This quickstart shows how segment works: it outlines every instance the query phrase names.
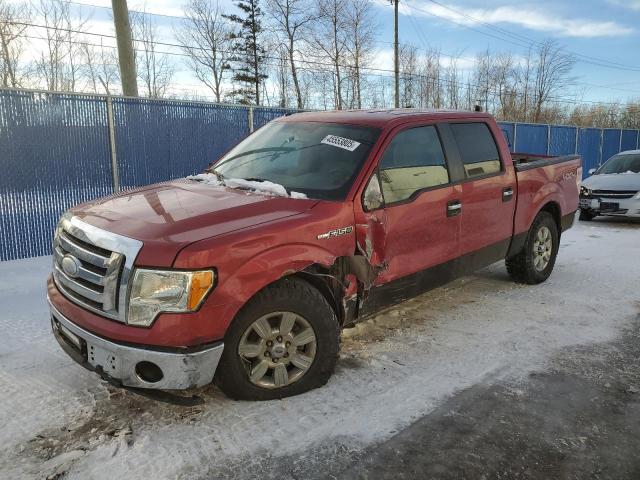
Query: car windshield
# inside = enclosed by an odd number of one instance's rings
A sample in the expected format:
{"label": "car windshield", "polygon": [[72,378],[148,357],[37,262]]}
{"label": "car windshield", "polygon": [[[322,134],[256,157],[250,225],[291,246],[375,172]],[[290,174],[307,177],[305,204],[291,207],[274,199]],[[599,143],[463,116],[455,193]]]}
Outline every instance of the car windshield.
{"label": "car windshield", "polygon": [[377,129],[365,127],[340,124],[309,122],[275,122],[268,124],[240,143],[212,166],[211,171],[226,179],[243,179],[260,182],[271,182],[281,185],[288,191],[301,192],[310,198],[330,200],[343,200],[348,192],[379,133]]}
{"label": "car windshield", "polygon": [[640,173],[640,154],[620,154],[614,156],[609,160],[598,170],[597,174],[617,174],[636,173]]}

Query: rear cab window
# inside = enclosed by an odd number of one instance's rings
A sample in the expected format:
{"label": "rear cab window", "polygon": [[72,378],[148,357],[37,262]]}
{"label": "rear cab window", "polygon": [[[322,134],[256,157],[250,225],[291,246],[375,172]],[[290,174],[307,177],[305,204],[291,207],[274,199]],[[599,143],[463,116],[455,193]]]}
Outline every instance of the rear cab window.
{"label": "rear cab window", "polygon": [[379,176],[385,203],[389,205],[410,199],[413,195],[422,190],[447,184],[450,180],[444,153],[436,128],[432,126],[421,126],[404,130],[396,134],[386,149],[379,163]]}
{"label": "rear cab window", "polygon": [[465,173],[467,179],[481,177],[496,174],[502,171],[502,167],[498,150],[495,140],[487,124],[480,122],[472,123],[451,123],[450,127],[459,150]]}

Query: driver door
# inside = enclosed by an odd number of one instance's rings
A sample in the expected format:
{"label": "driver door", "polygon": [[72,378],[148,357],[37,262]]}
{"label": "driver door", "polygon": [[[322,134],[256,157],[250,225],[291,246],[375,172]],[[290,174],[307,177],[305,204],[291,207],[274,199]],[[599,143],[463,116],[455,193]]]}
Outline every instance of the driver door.
{"label": "driver door", "polygon": [[[459,185],[452,185],[448,164],[437,127],[433,125],[420,125],[399,130],[389,140],[380,157],[376,173],[372,181],[378,180],[384,203],[380,208],[366,211],[367,227],[366,232],[359,232],[360,237],[364,234],[367,238],[358,238],[359,243],[372,245],[372,261],[378,262],[379,273],[373,283],[375,287],[371,290],[372,306],[397,302],[416,295],[441,282],[445,284],[454,269],[454,261],[458,254],[460,223],[459,208],[461,189]],[[371,187],[371,181],[365,191],[365,211],[368,191]]]}

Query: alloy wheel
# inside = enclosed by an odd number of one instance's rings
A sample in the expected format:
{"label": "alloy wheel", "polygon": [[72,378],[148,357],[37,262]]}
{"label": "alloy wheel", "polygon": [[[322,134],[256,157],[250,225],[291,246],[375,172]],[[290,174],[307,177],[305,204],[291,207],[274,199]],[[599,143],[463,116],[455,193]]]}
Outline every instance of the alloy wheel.
{"label": "alloy wheel", "polygon": [[238,354],[244,362],[250,381],[257,386],[270,389],[279,388],[289,385],[300,379],[309,369],[313,363],[316,354],[317,344],[316,336],[312,326],[305,318],[295,313],[279,311],[267,314],[257,319],[246,329],[241,338],[238,347]]}
{"label": "alloy wheel", "polygon": [[543,271],[549,264],[552,255],[553,241],[551,231],[547,226],[541,226],[536,235],[533,245],[533,260],[534,268],[538,271]]}

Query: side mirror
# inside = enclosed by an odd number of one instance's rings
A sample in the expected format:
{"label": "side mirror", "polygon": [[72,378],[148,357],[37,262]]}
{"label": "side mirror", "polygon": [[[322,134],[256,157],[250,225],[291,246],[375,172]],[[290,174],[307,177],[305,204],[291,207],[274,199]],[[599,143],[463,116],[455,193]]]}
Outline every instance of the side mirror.
{"label": "side mirror", "polygon": [[384,203],[384,199],[380,188],[380,184],[377,173],[374,173],[370,179],[364,192],[363,197],[363,206],[366,211],[371,211],[380,208]]}
{"label": "side mirror", "polygon": [[588,170],[588,174],[591,175],[593,175],[596,171],[596,169],[594,168],[592,168]]}

